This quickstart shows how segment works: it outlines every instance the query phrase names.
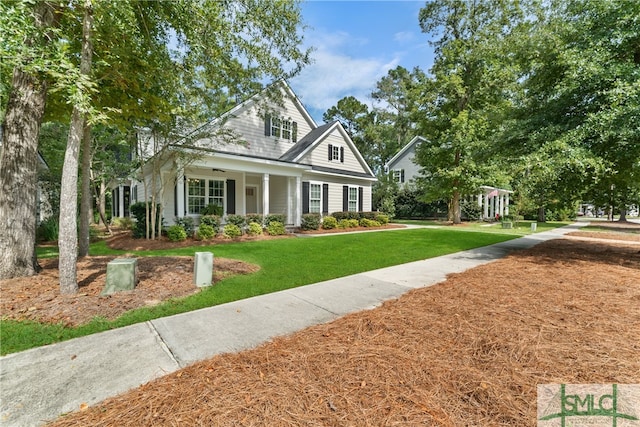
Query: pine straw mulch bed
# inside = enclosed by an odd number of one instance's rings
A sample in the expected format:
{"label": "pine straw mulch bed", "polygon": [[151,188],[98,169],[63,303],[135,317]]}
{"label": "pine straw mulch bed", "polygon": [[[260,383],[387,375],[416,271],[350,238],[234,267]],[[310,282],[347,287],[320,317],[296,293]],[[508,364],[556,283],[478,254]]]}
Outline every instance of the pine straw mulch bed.
{"label": "pine straw mulch bed", "polygon": [[[96,256],[80,259],[77,264],[79,292],[73,295],[61,295],[59,288],[58,258],[41,260],[40,265],[44,268],[39,274],[31,277],[11,279],[0,281],[0,310],[3,318],[18,320],[31,320],[46,323],[61,323],[67,326],[77,326],[88,322],[95,317],[113,320],[127,311],[140,307],[156,305],[168,299],[184,297],[200,291],[193,283],[193,257],[138,257],[138,282],[134,290],[120,292],[105,296],[100,295],[105,285],[107,263],[117,257],[111,256]],[[215,258],[213,283],[217,282],[226,277],[239,274],[248,274],[259,270],[258,266],[241,261],[223,258]]]}
{"label": "pine straw mulch bed", "polygon": [[560,238],[514,254],[501,260],[454,275],[434,287],[415,290],[376,309],[352,314],[327,324],[312,327],[241,353],[220,355],[154,381],[88,409],[61,418],[52,426],[163,426],[186,425],[245,426],[358,426],[409,425],[461,426],[536,426],[536,385],[548,383],[640,383],[640,245],[599,240],[588,242]]}

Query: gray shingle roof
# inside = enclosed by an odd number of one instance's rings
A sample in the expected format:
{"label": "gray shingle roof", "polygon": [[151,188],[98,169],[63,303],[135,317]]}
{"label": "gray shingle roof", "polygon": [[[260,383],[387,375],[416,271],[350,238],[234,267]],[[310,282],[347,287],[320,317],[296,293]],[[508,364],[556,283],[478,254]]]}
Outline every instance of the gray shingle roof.
{"label": "gray shingle roof", "polygon": [[311,146],[331,127],[336,123],[336,121],[319,126],[310,132],[301,139],[291,148],[279,158],[279,160],[286,161],[294,161],[295,158],[302,153]]}

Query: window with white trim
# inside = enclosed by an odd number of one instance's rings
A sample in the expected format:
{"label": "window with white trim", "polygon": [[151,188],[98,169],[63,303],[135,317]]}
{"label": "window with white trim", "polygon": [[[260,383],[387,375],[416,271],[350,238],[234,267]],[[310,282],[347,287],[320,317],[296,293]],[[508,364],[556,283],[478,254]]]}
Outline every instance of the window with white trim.
{"label": "window with white trim", "polygon": [[404,170],[402,169],[394,169],[393,172],[393,178],[394,182],[401,183],[405,182],[404,181]]}
{"label": "window with white trim", "polygon": [[275,117],[271,117],[271,135],[276,137],[278,139],[281,135],[281,130],[282,120],[279,118]]}
{"label": "window with white trim", "polygon": [[322,188],[321,184],[310,183],[309,190],[309,213],[321,213],[322,201]]}
{"label": "window with white trim", "polygon": [[291,138],[291,134],[292,122],[289,120],[281,120],[281,136],[283,139],[290,140]]}
{"label": "window with white trim", "polygon": [[206,205],[206,179],[188,178],[188,185],[187,212],[190,214],[198,214]]}
{"label": "window with white trim", "polygon": [[220,206],[224,206],[224,190],[225,182],[222,180],[209,180],[198,178],[188,178],[187,183],[187,214],[198,214],[209,204],[214,204]]}
{"label": "window with white trim", "polygon": [[348,211],[358,211],[358,187],[349,187],[348,192]]}
{"label": "window with white trim", "polygon": [[332,146],[332,160],[335,161],[340,161],[340,147],[338,146]]}
{"label": "window with white trim", "polygon": [[265,132],[265,136],[273,136],[279,139],[281,138],[288,141],[297,142],[297,124],[290,118],[278,117],[274,117],[270,115],[266,115]]}

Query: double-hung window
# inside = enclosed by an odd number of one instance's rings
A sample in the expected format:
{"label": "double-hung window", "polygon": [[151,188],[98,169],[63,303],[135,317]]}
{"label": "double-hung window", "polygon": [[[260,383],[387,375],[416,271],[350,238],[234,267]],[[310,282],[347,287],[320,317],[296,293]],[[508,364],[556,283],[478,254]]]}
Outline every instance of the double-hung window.
{"label": "double-hung window", "polygon": [[349,187],[348,192],[348,211],[358,211],[358,188],[356,187]]}
{"label": "double-hung window", "polygon": [[311,183],[309,187],[309,213],[321,213],[322,201],[321,199],[322,195],[322,189],[321,184],[317,184]]}
{"label": "double-hung window", "polygon": [[209,204],[214,204],[220,206],[224,206],[224,180],[209,180],[198,178],[189,178],[187,184],[187,214],[198,214]]}
{"label": "double-hung window", "polygon": [[271,117],[271,135],[277,137],[278,139],[281,135],[281,131],[282,121],[280,118],[275,117]]}
{"label": "double-hung window", "polygon": [[206,205],[206,179],[188,178],[188,214],[198,214]]}

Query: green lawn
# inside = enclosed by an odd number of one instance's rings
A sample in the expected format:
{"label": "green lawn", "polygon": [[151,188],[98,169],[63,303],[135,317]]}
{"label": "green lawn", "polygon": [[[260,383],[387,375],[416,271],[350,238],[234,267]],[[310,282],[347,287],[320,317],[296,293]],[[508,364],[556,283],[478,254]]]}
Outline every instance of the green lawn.
{"label": "green lawn", "polygon": [[[394,220],[394,223],[432,226],[436,226],[448,229],[454,229],[457,231],[477,231],[485,233],[490,233],[509,234],[518,237],[531,234],[531,224],[536,221],[525,220],[519,221],[513,224],[513,229],[502,229],[502,224],[499,222],[495,223],[473,222],[463,222],[463,224],[454,226],[441,222],[425,220]],[[568,222],[549,222],[541,223],[537,222],[537,228],[536,232],[542,232],[570,224]]]}
{"label": "green lawn", "polygon": [[[307,238],[297,238],[226,244],[207,247],[202,246],[167,250],[136,252],[140,256],[169,256],[174,255],[193,256],[196,251],[212,251],[216,257],[239,259],[262,266],[261,270],[255,274],[232,277],[189,297],[164,303],[158,306],[130,311],[114,321],[96,319],[85,325],[75,328],[29,322],[0,320],[0,354],[6,354],[157,318],[250,297],[375,269],[428,258],[491,244],[511,239],[518,235],[497,230],[490,232],[462,232],[456,228],[416,229]],[[109,249],[103,241],[92,245],[91,255],[116,255],[124,252]],[[38,250],[44,256],[55,256],[55,249],[49,247]]]}

